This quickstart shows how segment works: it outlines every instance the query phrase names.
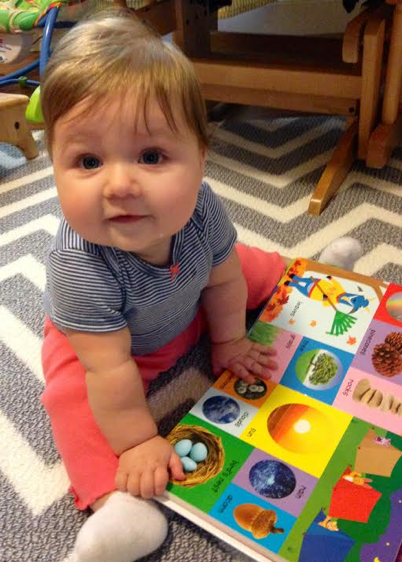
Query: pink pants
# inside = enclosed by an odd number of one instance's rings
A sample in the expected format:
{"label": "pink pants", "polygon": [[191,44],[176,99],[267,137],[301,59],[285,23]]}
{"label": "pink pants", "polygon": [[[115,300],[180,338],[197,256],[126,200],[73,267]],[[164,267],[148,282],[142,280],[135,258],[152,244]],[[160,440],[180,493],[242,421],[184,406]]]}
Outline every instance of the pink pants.
{"label": "pink pants", "polygon": [[[54,326],[48,317],[45,323],[42,353],[42,362],[46,385],[42,398],[42,402],[49,415],[56,445],[65,465],[71,484],[70,490],[73,494],[78,509],[85,509],[103,495],[115,489],[115,476],[118,464],[118,459],[97,426],[88,402],[85,378],[85,372],[65,335]],[[255,308],[265,301],[285,271],[283,262],[278,253],[266,253],[256,248],[251,248],[238,244],[237,249],[248,286],[248,296],[247,309]],[[181,334],[155,353],[143,356],[132,356],[139,368],[146,391],[150,381],[156,378],[162,372],[172,367],[180,356],[184,355],[206,329],[206,322],[201,309],[190,326]]]}

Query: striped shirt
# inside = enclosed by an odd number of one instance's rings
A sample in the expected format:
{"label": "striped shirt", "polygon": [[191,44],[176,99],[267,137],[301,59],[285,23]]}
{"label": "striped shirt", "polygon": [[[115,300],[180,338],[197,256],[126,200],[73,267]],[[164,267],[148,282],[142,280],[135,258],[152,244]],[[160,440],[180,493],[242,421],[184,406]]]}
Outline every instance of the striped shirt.
{"label": "striped shirt", "polygon": [[203,182],[198,197],[194,213],[186,225],[172,238],[171,265],[157,266],[146,262],[132,253],[88,242],[73,231],[63,218],[48,257],[47,268],[47,280],[44,300],[46,313],[61,331],[67,328],[80,331],[101,333],[113,331],[128,327],[131,333],[133,354],[142,355],[154,352],[176,337],[190,325],[199,308],[201,293],[208,283],[212,267],[222,263],[232,251],[236,238],[236,231],[228,217],[222,204],[207,183]]}

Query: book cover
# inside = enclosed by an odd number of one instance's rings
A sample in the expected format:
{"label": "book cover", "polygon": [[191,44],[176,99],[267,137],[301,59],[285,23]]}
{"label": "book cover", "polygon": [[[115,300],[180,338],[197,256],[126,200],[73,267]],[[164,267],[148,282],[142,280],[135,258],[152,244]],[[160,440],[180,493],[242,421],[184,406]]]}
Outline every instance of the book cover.
{"label": "book cover", "polygon": [[294,562],[395,562],[402,538],[402,287],[303,259],[296,259],[288,269],[248,335],[253,340],[276,349],[278,366],[270,380],[257,379],[254,384],[248,384],[225,371],[167,437],[173,444],[183,441],[184,453],[197,459],[184,482],[169,482],[167,505],[257,560],[283,560]]}

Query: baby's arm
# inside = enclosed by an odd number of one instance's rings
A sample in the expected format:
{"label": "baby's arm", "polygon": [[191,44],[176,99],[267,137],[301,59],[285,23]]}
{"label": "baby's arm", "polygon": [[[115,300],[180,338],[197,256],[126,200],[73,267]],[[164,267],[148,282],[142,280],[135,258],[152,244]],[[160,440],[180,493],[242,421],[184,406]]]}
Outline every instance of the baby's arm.
{"label": "baby's arm", "polygon": [[207,316],[212,344],[212,365],[214,374],[219,374],[224,368],[228,368],[235,374],[248,382],[253,382],[256,375],[266,378],[270,377],[271,372],[277,365],[272,356],[276,353],[273,349],[248,340],[246,336],[246,317],[247,287],[236,250],[233,250],[225,261],[212,269],[208,286],[204,290],[202,296],[202,304]]}
{"label": "baby's arm", "polygon": [[181,480],[184,476],[179,458],[168,441],[159,436],[156,424],[149,410],[145,397],[142,380],[137,366],[131,355],[131,338],[128,328],[101,334],[80,332],[68,330],[67,336],[85,370],[89,404],[98,425],[114,452],[120,459],[116,483],[120,490],[147,497],[163,493],[168,479],[168,468],[172,471],[173,477]]}
{"label": "baby's arm", "polygon": [[246,319],[247,285],[241,270],[241,265],[236,250],[233,250],[224,262],[214,267],[211,272],[209,282],[202,295],[202,299],[203,307],[207,315],[211,340],[215,344],[225,343],[232,340],[236,341],[244,337],[246,333],[245,325]]}
{"label": "baby's arm", "polygon": [[150,413],[146,402],[141,378],[137,367],[131,356],[131,338],[128,328],[105,333],[91,333],[68,330],[67,336],[85,370],[89,404],[99,427],[114,451],[118,455],[129,448],[157,435],[157,427]]}

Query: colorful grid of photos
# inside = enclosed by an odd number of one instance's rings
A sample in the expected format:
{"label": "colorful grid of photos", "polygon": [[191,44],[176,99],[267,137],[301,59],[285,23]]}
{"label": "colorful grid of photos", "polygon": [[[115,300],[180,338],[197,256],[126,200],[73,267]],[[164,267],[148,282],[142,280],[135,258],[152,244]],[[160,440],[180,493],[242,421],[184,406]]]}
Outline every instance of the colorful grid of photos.
{"label": "colorful grid of photos", "polygon": [[257,380],[249,385],[226,371],[168,436],[174,445],[185,438],[195,445],[200,441],[207,445],[208,455],[187,476],[186,481],[169,483],[169,491],[255,544],[292,562],[394,562],[402,537],[402,329],[402,288],[351,274],[345,279],[336,278],[337,269],[296,259],[251,331],[249,338],[276,349],[277,366],[270,380]]}

